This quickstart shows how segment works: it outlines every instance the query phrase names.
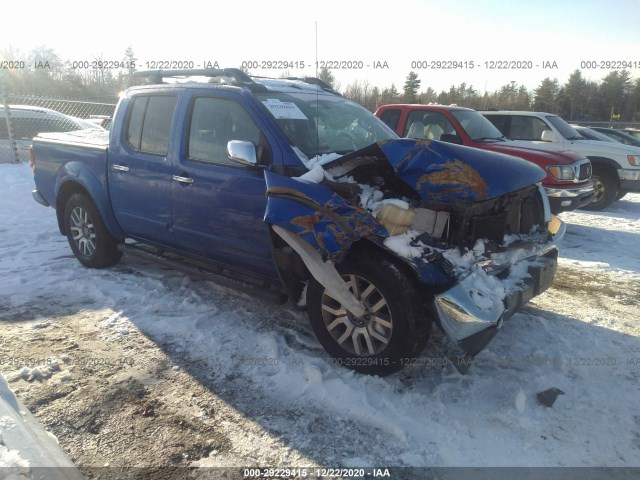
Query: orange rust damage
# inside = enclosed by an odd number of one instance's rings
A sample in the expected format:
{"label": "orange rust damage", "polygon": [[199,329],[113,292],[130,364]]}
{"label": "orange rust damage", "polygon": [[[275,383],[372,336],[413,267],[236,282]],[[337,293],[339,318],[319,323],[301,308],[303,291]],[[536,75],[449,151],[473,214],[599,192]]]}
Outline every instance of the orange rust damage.
{"label": "orange rust damage", "polygon": [[[303,228],[296,234],[301,237],[307,233],[312,235],[315,239],[318,245],[325,251],[326,247],[323,236],[323,231],[316,231],[316,227],[320,222],[323,215],[319,212],[316,212],[312,215],[302,215],[292,219],[291,224]],[[339,245],[346,245],[349,241],[345,233],[337,229],[335,225],[331,223],[325,226],[333,235]]]}
{"label": "orange rust damage", "polygon": [[[291,220],[291,224],[302,229],[295,233],[300,237],[306,234],[310,234],[315,240],[317,244],[321,249],[326,251],[327,247],[324,238],[326,236],[334,238],[337,244],[344,248],[351,244],[353,240],[361,238],[371,229],[371,225],[359,221],[359,213],[365,213],[370,216],[368,212],[358,207],[351,207],[354,212],[352,219],[356,224],[352,226],[356,238],[352,239],[347,232],[343,231],[339,226],[327,220],[324,213],[320,212],[315,212],[311,215],[302,215],[295,217]],[[329,204],[325,204],[326,209]]]}
{"label": "orange rust damage", "polygon": [[417,180],[417,189],[423,189],[423,184],[438,185],[442,186],[447,185],[451,185],[447,192],[458,192],[468,189],[477,194],[477,200],[483,200],[487,198],[488,187],[485,181],[475,169],[461,161],[456,159],[442,164],[443,170],[428,173],[423,175]]}

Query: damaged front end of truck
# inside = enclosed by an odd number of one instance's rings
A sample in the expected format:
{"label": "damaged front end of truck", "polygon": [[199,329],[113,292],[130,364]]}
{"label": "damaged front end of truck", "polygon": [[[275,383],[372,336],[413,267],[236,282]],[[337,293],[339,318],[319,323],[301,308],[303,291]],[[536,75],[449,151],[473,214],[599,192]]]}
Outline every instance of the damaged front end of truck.
{"label": "damaged front end of truck", "polygon": [[486,346],[502,324],[527,302],[550,286],[556,270],[557,254],[555,244],[564,233],[564,224],[551,215],[546,195],[539,183],[546,174],[536,166],[516,158],[440,142],[401,139],[383,141],[328,162],[311,165],[309,174],[293,178],[265,171],[268,200],[265,220],[285,243],[298,254],[313,277],[356,319],[366,314],[366,307],[353,291],[352,285],[339,274],[336,268],[355,246],[364,242],[390,255],[409,267],[428,301],[429,311],[447,335],[467,357],[473,357]]}

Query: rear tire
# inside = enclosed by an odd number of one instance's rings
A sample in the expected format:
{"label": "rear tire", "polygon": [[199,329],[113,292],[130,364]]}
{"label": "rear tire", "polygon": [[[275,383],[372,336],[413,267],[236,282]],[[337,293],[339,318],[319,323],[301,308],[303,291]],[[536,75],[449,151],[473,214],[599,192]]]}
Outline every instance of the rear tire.
{"label": "rear tire", "polygon": [[104,268],[114,265],[120,260],[122,253],[117,248],[118,240],[112,236],[106,227],[95,205],[83,194],[77,193],[70,196],[66,204],[64,215],[64,224],[66,235],[72,250],[77,259],[84,265],[91,268]]}
{"label": "rear tire", "polygon": [[339,302],[328,295],[324,287],[313,278],[309,282],[307,293],[307,307],[311,325],[320,343],[333,359],[333,363],[367,374],[388,375],[401,369],[421,352],[427,344],[432,321],[421,301],[423,297],[416,287],[415,281],[393,262],[385,258],[373,259],[369,256],[349,258],[336,268],[350,286],[350,290],[365,304],[368,313],[361,319],[356,318],[345,310]]}
{"label": "rear tire", "polygon": [[589,204],[582,207],[582,209],[596,211],[603,210],[612,204],[616,199],[619,193],[619,187],[613,173],[606,169],[598,168],[600,169],[595,169],[591,178],[595,188],[595,195],[593,201]]}

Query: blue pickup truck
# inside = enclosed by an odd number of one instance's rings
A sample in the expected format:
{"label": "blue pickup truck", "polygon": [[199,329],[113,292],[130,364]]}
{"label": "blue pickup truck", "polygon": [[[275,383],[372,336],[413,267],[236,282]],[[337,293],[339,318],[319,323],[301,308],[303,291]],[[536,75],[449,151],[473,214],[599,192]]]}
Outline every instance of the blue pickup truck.
{"label": "blue pickup truck", "polygon": [[437,141],[401,139],[370,112],[343,97],[317,78],[271,79],[252,77],[237,69],[210,70],[140,72],[147,84],[129,88],[118,103],[110,133],[82,132],[42,134],[34,139],[30,158],[35,180],[34,200],[56,210],[59,228],[79,261],[87,267],[102,268],[118,263],[123,253],[145,256],[226,284],[304,306],[319,341],[336,363],[360,372],[384,375],[421,361],[433,322],[445,331],[451,343],[450,357],[461,371],[487,345],[507,318],[551,285],[557,267],[557,243],[565,226],[550,213],[548,200],[540,182],[546,174],[536,165],[513,157]]}

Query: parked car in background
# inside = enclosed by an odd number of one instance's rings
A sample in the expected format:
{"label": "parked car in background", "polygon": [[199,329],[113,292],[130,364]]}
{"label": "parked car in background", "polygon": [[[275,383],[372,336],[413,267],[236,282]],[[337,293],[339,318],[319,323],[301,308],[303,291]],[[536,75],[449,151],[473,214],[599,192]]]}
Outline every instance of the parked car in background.
{"label": "parked car in background", "polygon": [[627,132],[626,131],[601,127],[590,127],[591,129],[600,133],[620,143],[633,146],[640,147],[640,138],[637,138]]}
{"label": "parked car in background", "polygon": [[602,141],[612,143],[620,143],[610,137],[591,128],[578,125],[574,125],[570,125],[587,140]]}
{"label": "parked car in background", "polygon": [[640,129],[632,128],[625,128],[622,130],[626,133],[627,133],[635,138],[640,140]]}
{"label": "parked car in background", "polygon": [[590,203],[596,193],[591,180],[591,164],[587,158],[573,152],[551,152],[518,146],[508,139],[476,110],[456,106],[405,104],[380,106],[375,114],[399,135],[410,138],[439,140],[517,157],[538,165],[545,171],[546,175],[542,182],[549,198],[551,210],[554,214],[579,208]]}
{"label": "parked car in background", "polygon": [[640,148],[611,142],[588,140],[559,116],[542,112],[518,111],[483,111],[482,114],[487,118],[506,136],[516,141],[520,145],[544,149],[551,151],[573,150],[588,157],[593,166],[592,178],[596,191],[594,201],[582,208],[593,210],[604,209],[627,192],[640,192]]}
{"label": "parked car in background", "polygon": [[[51,109],[41,107],[25,105],[9,105],[10,113],[19,161],[25,162],[29,160],[28,150],[33,137],[44,132],[65,132],[89,129],[97,129],[104,130],[98,125],[86,120],[66,115]],[[13,163],[13,159],[9,140],[6,111],[0,108],[0,163]]]}

